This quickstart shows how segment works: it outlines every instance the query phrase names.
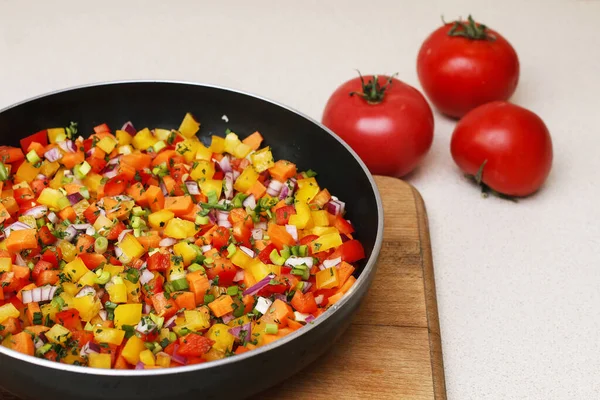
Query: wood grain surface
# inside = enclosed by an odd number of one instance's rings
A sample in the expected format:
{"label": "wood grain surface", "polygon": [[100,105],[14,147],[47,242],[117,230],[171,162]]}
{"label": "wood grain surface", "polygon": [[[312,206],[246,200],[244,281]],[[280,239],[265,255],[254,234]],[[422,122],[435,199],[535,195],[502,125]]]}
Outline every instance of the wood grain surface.
{"label": "wood grain surface", "polygon": [[439,324],[427,216],[422,198],[412,186],[400,180],[387,177],[375,177],[383,200],[385,219],[384,241],[375,278],[371,287],[349,329],[328,353],[295,376],[259,395],[254,399],[379,399],[445,400],[446,395]]}
{"label": "wood grain surface", "polygon": [[[256,396],[255,399],[309,399],[313,400],[328,399],[388,399],[445,400],[446,396],[439,326],[427,216],[422,199],[416,190],[404,182],[393,178],[375,177],[383,199],[385,217],[384,241],[374,282],[351,326],[327,354],[290,379]],[[19,400],[8,392],[0,392],[0,400]]]}

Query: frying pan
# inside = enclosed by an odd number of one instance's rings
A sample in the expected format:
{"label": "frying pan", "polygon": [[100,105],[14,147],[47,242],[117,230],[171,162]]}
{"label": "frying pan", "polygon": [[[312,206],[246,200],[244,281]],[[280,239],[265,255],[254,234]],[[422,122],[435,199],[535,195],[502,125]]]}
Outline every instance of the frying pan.
{"label": "frying pan", "polygon": [[70,399],[152,400],[182,398],[205,399],[233,399],[247,397],[289,377],[309,364],[334,344],[335,340],[343,334],[373,278],[383,236],[383,212],[380,197],[372,176],[354,152],[332,132],[313,120],[283,105],[241,92],[209,85],[159,81],[131,81],[84,86],[45,95],[25,101],[0,111],[0,144],[18,146],[20,139],[45,128],[67,126],[71,120],[79,123],[79,132],[92,132],[94,126],[104,122],[113,127],[120,126],[130,119],[136,127],[177,127],[184,114],[189,111],[201,122],[200,137],[204,141],[213,134],[223,135],[227,127],[243,137],[257,130],[261,132],[277,159],[286,159],[296,163],[300,170],[312,169],[318,172],[319,183],[346,203],[347,216],[355,226],[358,238],[363,244],[368,258],[357,267],[358,280],[346,296],[312,323],[285,337],[254,351],[212,362],[169,369],[139,370],[103,370],[62,364],[28,356],[0,346],[0,386],[25,399]]}

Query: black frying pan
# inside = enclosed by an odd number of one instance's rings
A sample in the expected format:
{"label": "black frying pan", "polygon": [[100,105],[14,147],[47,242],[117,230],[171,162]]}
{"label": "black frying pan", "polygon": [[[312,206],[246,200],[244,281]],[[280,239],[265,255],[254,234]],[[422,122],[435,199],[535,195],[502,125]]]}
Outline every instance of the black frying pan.
{"label": "black frying pan", "polygon": [[[383,213],[380,196],[371,175],[353,151],[336,136],[320,124],[282,105],[240,92],[212,86],[169,82],[122,82],[80,87],[35,98],[0,111],[0,144],[18,146],[20,139],[45,128],[68,126],[70,121],[79,122],[79,132],[91,132],[94,126],[104,122],[117,128],[130,119],[136,127],[155,127],[176,128],[186,112],[192,112],[201,125],[200,136],[221,135],[229,128],[243,137],[257,130],[261,132],[276,157],[290,160],[298,164],[300,170],[312,169],[319,172],[318,181],[346,203],[348,217],[356,227],[357,237],[363,243],[368,259],[359,266],[357,282],[343,299],[309,325],[271,344],[244,354],[208,363],[171,369],[149,370],[102,370],[61,364],[25,355],[0,346],[0,385],[23,398],[40,399],[80,400],[84,399],[143,400],[185,398],[202,399],[243,398],[260,391],[290,376],[306,366],[329,348],[348,326],[374,275],[377,257],[381,247],[383,231]],[[221,118],[228,115],[228,124]]]}

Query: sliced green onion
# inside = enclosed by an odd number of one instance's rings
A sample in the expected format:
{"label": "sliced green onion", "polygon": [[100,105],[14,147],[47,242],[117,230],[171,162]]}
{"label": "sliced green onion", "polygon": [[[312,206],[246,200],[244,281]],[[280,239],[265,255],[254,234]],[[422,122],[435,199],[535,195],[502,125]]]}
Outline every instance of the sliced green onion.
{"label": "sliced green onion", "polygon": [[213,205],[218,203],[218,198],[215,191],[211,191],[207,193],[208,203],[208,204]]}
{"label": "sliced green onion", "polygon": [[170,342],[173,342],[177,340],[177,336],[174,332],[170,332],[169,334],[169,338]]}
{"label": "sliced green onion", "polygon": [[111,276],[109,272],[101,269],[97,271],[96,272],[97,278],[95,279],[95,283],[102,285],[106,284],[110,280]]}
{"label": "sliced green onion", "polygon": [[207,257],[203,262],[205,266],[207,266],[213,263],[214,261],[215,260],[211,257]]}
{"label": "sliced green onion", "polygon": [[134,231],[134,237],[138,237],[142,236],[142,230],[139,228],[135,228]]}
{"label": "sliced green onion", "polygon": [[301,276],[303,280],[308,280],[310,277],[310,271],[306,268],[307,269],[298,268],[301,266],[299,266],[292,268],[291,273],[294,275]]}
{"label": "sliced green onion", "polygon": [[200,272],[205,273],[205,268],[199,264],[197,263],[193,263],[188,267],[188,271],[193,272],[198,271],[202,271]]}
{"label": "sliced green onion", "polygon": [[84,186],[83,185],[80,189],[80,193],[85,199],[89,199],[90,198],[90,194],[88,188]]}
{"label": "sliced green onion", "polygon": [[203,225],[208,224],[210,220],[209,219],[207,216],[203,216],[200,215],[196,216],[195,223],[197,225]]}
{"label": "sliced green onion", "polygon": [[163,350],[163,348],[159,345],[161,344],[155,343],[154,344],[154,348],[152,350],[153,354],[155,354],[155,355]]}
{"label": "sliced green onion", "polygon": [[185,290],[189,288],[189,286],[186,278],[180,278],[182,279],[178,279],[171,282],[171,284],[174,290],[177,291]]}
{"label": "sliced green onion", "polygon": [[141,207],[137,206],[134,206],[132,210],[132,214],[137,217],[145,216],[148,214],[146,210]]}
{"label": "sliced green onion", "polygon": [[91,171],[91,167],[89,163],[85,160],[84,162],[80,164],[75,166],[73,169],[74,174],[77,178],[82,179]]}
{"label": "sliced green onion", "polygon": [[238,286],[231,286],[227,288],[227,295],[234,296],[238,294],[239,290]]}
{"label": "sliced green onion", "polygon": [[167,145],[163,140],[156,142],[152,147],[154,151],[154,152],[158,153],[159,152],[167,146]]}
{"label": "sliced green onion", "polygon": [[104,237],[103,236],[99,236],[95,241],[94,245],[94,249],[96,253],[101,254],[105,253],[107,251],[108,245],[108,240]]}
{"label": "sliced green onion", "polygon": [[289,247],[287,246],[285,246],[280,253],[281,257],[285,260],[284,261],[288,259],[292,254]]}
{"label": "sliced green onion", "polygon": [[237,250],[236,246],[232,243],[230,244],[229,244],[227,248],[228,254],[227,258],[232,258],[234,254],[235,254]]}
{"label": "sliced green onion", "polygon": [[154,349],[155,345],[153,342],[145,342],[144,345],[147,349],[152,351]]}
{"label": "sliced green onion", "polygon": [[277,324],[267,323],[265,327],[265,333],[268,334],[277,334],[278,332],[278,326],[276,325]]}
{"label": "sliced green onion", "polygon": [[52,345],[51,343],[47,343],[36,350],[36,354],[39,355],[43,355],[45,354],[52,349]]}
{"label": "sliced green onion", "polygon": [[250,195],[248,195],[244,193],[237,193],[232,200],[232,204],[234,208],[241,208],[243,205],[243,201]]}
{"label": "sliced green onion", "polygon": [[35,150],[31,150],[31,151],[27,153],[26,157],[28,161],[32,164],[36,164],[41,161],[41,158],[40,158]]}
{"label": "sliced green onion", "polygon": [[158,316],[154,314],[150,313],[149,315],[151,320],[157,325],[157,330],[161,330],[164,323],[164,317]]}
{"label": "sliced green onion", "polygon": [[9,174],[8,171],[6,167],[3,163],[0,163],[0,181],[5,181],[9,178]]}
{"label": "sliced green onion", "polygon": [[278,265],[280,266],[284,264],[285,260],[284,258],[279,255],[276,249],[273,249],[269,256],[270,259],[273,264]]}
{"label": "sliced green onion", "polygon": [[306,257],[308,254],[308,246],[306,245],[300,245],[299,247],[298,245],[298,250],[300,258],[301,257]]}
{"label": "sliced green onion", "polygon": [[295,256],[299,256],[299,253],[298,246],[292,246],[291,249],[292,255]]}

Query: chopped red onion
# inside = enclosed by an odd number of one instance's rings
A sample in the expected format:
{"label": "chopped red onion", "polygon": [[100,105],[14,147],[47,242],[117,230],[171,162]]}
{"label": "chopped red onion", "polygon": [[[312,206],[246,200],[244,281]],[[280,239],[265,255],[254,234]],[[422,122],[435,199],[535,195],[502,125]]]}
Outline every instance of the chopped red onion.
{"label": "chopped red onion", "polygon": [[264,236],[264,230],[256,228],[255,228],[253,229],[252,230],[252,235],[253,239],[258,240],[262,240]]}
{"label": "chopped red onion", "polygon": [[267,188],[267,194],[274,197],[278,196],[282,188],[283,184],[282,182],[276,180],[272,180],[269,184]]}
{"label": "chopped red onion", "polygon": [[23,304],[27,304],[33,302],[38,302],[47,301],[51,301],[57,289],[57,286],[44,285],[46,286],[36,288],[29,290],[22,290],[21,295],[22,293],[22,300]]}
{"label": "chopped red onion", "polygon": [[252,250],[244,246],[241,246],[238,248],[250,257],[253,258],[255,257],[255,252]]}
{"label": "chopped red onion", "polygon": [[54,212],[50,212],[48,215],[48,217],[49,221],[53,223],[57,223],[59,222],[59,218],[58,217]]}
{"label": "chopped red onion", "polygon": [[27,266],[27,264],[19,252],[17,252],[15,258],[15,264],[21,266]]}
{"label": "chopped red onion", "polygon": [[113,169],[104,173],[103,172],[103,177],[111,179],[112,178],[116,177],[118,175],[118,171],[117,169]]}
{"label": "chopped red onion", "polygon": [[145,369],[145,364],[142,362],[140,361],[136,364],[135,369],[136,370],[141,370]]}
{"label": "chopped red onion", "polygon": [[107,165],[105,168],[104,172],[107,172],[108,169],[112,170],[116,168],[118,166],[121,156],[116,156],[108,161]]}
{"label": "chopped red onion", "polygon": [[76,152],[76,147],[73,141],[69,140],[65,140],[67,141],[57,142],[57,143],[60,148],[64,151],[67,152],[72,153]]}
{"label": "chopped red onion", "polygon": [[251,334],[251,329],[252,325],[251,322],[247,322],[246,324],[242,325],[238,325],[234,327],[229,329],[228,332],[234,336],[239,340],[242,340],[242,337],[241,332],[244,331],[246,332],[244,339],[248,339],[252,337]]}
{"label": "chopped red onion", "polygon": [[176,344],[174,347],[173,354],[171,357],[172,360],[178,363],[183,365],[187,364],[187,358],[178,354],[177,352],[179,347],[180,346]]}
{"label": "chopped red onion", "polygon": [[44,153],[44,157],[50,162],[55,162],[62,158],[63,156],[59,149],[55,147],[52,148]]}
{"label": "chopped red onion", "polygon": [[221,318],[224,324],[228,324],[230,322],[235,318],[232,312],[227,314],[222,316]]}
{"label": "chopped red onion", "polygon": [[100,348],[97,344],[92,341],[91,341],[87,343],[81,348],[80,355],[81,357],[87,356],[92,353],[100,353]]}
{"label": "chopped red onion", "polygon": [[275,299],[278,299],[286,303],[288,303],[286,295],[285,295],[281,293],[276,293],[274,296]]}
{"label": "chopped red onion", "polygon": [[159,186],[160,184],[160,188],[164,196],[168,196],[169,195],[167,190],[166,186],[162,180],[161,179]]}
{"label": "chopped red onion", "polygon": [[90,295],[96,296],[97,293],[96,292],[94,288],[90,286],[84,286],[76,295],[75,297],[78,298]]}
{"label": "chopped red onion", "polygon": [[164,247],[168,247],[172,246],[177,243],[177,240],[173,238],[164,238],[159,242],[159,246]]}
{"label": "chopped red onion", "polygon": [[319,264],[318,266],[319,270],[325,270],[326,268],[323,264]]}
{"label": "chopped red onion", "polygon": [[34,346],[36,350],[43,346],[45,344],[43,340],[42,341],[41,336],[39,336],[34,338]]}
{"label": "chopped red onion", "polygon": [[74,239],[78,232],[77,231],[72,225],[69,225],[65,230],[66,236],[64,236],[64,239],[70,242]]}
{"label": "chopped red onion", "polygon": [[270,274],[254,285],[247,289],[243,292],[243,295],[254,295],[259,292],[262,288],[269,284],[270,280],[274,278],[276,276],[272,274]]}
{"label": "chopped red onion", "polygon": [[210,223],[214,224],[217,223],[217,214],[215,209],[210,209],[208,216]]}
{"label": "chopped red onion", "polygon": [[327,259],[323,261],[323,266],[326,268],[328,268],[336,266],[341,263],[342,260],[341,257],[338,257],[334,259]]}
{"label": "chopped red onion", "polygon": [[114,247],[115,255],[120,259],[122,257],[123,253],[123,251],[117,246]]}
{"label": "chopped red onion", "polygon": [[83,231],[88,229],[89,228],[93,226],[90,224],[73,224],[72,226],[77,230],[79,231]]}
{"label": "chopped red onion", "polygon": [[255,309],[260,312],[260,313],[265,314],[271,306],[272,305],[272,301],[264,297],[259,297],[256,304]]}
{"label": "chopped red onion", "polygon": [[292,237],[296,243],[298,240],[298,234],[297,227],[294,225],[285,225],[285,228],[286,230]]}
{"label": "chopped red onion", "polygon": [[237,180],[237,179],[241,174],[242,173],[236,170],[235,171],[234,169],[233,174],[234,181]]}
{"label": "chopped red onion", "polygon": [[223,220],[225,221],[218,221],[218,226],[224,227],[227,228],[231,228],[232,226],[232,224],[227,220]]}
{"label": "chopped red onion", "polygon": [[132,229],[125,229],[119,234],[118,239],[118,243],[119,243],[124,239],[125,235],[133,231]]}
{"label": "chopped red onion", "polygon": [[244,280],[245,276],[245,271],[241,269],[237,271],[236,274],[233,279],[233,282],[239,282],[243,280]]}
{"label": "chopped red onion", "polygon": [[7,238],[9,237],[11,232],[20,230],[31,229],[31,227],[23,222],[17,221],[4,229],[4,233]]}
{"label": "chopped red onion", "polygon": [[100,310],[98,314],[100,318],[104,321],[106,321],[108,317],[108,312],[105,310]]}
{"label": "chopped red onion", "polygon": [[131,121],[128,121],[122,126],[121,130],[126,132],[133,136],[134,135],[136,134],[136,130],[133,125]]}
{"label": "chopped red onion", "polygon": [[255,195],[250,195],[243,201],[242,205],[251,209],[252,210],[254,210],[256,207],[256,200],[254,196]]}
{"label": "chopped red onion", "polygon": [[165,328],[172,328],[174,325],[175,327],[175,321],[177,317],[177,315],[174,315],[165,322],[163,326]]}
{"label": "chopped red onion", "polygon": [[313,258],[311,257],[305,257],[291,256],[285,261],[285,265],[288,266],[293,267],[304,264],[305,265],[310,269],[313,265]]}
{"label": "chopped red onion", "polygon": [[151,332],[157,328],[157,324],[151,319],[147,317],[145,317],[140,320],[140,322],[136,325],[135,330],[143,334],[147,334]]}
{"label": "chopped red onion", "polygon": [[332,198],[329,202],[325,204],[325,209],[331,214],[336,215],[340,215],[344,213],[345,205],[345,203],[338,200]]}
{"label": "chopped red onion", "polygon": [[218,225],[224,227],[229,228],[233,225],[228,221],[229,212],[220,210],[218,210],[217,213],[217,217]]}
{"label": "chopped red onion", "polygon": [[[143,309],[143,313],[146,314],[150,314],[152,312],[153,308],[153,307],[148,304],[144,303]],[[141,283],[141,279],[140,277],[140,281]]]}
{"label": "chopped red onion", "polygon": [[284,184],[279,194],[279,199],[281,200],[285,199],[288,195],[289,191],[289,186],[288,188],[287,184]]}
{"label": "chopped red onion", "polygon": [[322,295],[315,296],[315,298],[314,298],[317,305],[321,305],[324,299],[324,295],[320,294]]}
{"label": "chopped red onion", "polygon": [[210,251],[212,249],[212,245],[208,244],[209,245],[205,245],[201,247],[201,251],[204,253]]}
{"label": "chopped red onion", "polygon": [[200,193],[199,186],[198,188],[198,183],[194,181],[186,181],[185,184],[190,195],[199,195]]}
{"label": "chopped red onion", "polygon": [[219,162],[218,160],[218,164],[222,172],[223,171],[225,173],[232,172],[232,168],[230,162],[229,156],[225,155]]}
{"label": "chopped red onion", "polygon": [[31,208],[23,213],[23,215],[32,216],[37,219],[41,218],[47,214],[48,212],[48,207],[44,205],[40,205],[42,206],[36,206]]}
{"label": "chopped red onion", "polygon": [[300,322],[306,322],[306,319],[311,315],[309,314],[301,313],[297,311],[294,312],[295,320],[295,321]]}
{"label": "chopped red onion", "polygon": [[233,198],[233,173],[231,172],[226,172],[224,178],[224,194],[226,199],[230,199]]}
{"label": "chopped red onion", "polygon": [[306,317],[305,320],[306,323],[310,323],[315,320],[315,317],[312,315],[310,315]]}
{"label": "chopped red onion", "polygon": [[146,269],[144,269],[139,279],[140,283],[143,285],[154,279],[154,277],[153,273]]}
{"label": "chopped red onion", "polygon": [[303,282],[302,292],[305,293],[307,293],[310,289],[312,287],[312,283],[310,282]]}

